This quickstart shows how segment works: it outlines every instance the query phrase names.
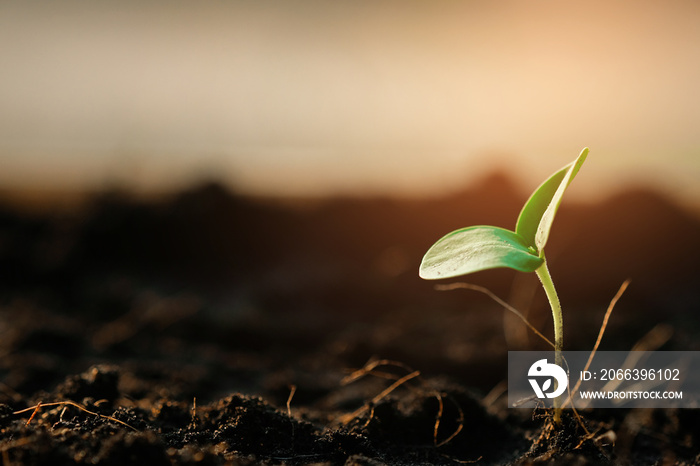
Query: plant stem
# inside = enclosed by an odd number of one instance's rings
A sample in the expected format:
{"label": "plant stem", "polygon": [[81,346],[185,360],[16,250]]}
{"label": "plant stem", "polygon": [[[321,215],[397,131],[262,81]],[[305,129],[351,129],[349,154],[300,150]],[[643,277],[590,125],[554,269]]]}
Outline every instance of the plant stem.
{"label": "plant stem", "polygon": [[[555,347],[555,363],[562,368],[562,357],[561,353],[563,349],[563,314],[558,296],[550,275],[544,255],[541,255],[545,262],[535,271],[542,284],[550,304],[552,312],[554,325]],[[561,422],[561,397],[554,398],[554,421],[558,426]]]}

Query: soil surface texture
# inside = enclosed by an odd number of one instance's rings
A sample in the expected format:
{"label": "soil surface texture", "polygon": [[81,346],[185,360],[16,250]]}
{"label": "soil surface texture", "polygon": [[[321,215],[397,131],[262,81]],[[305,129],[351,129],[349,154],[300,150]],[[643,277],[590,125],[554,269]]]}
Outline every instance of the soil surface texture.
{"label": "soil surface texture", "polygon": [[[361,465],[700,464],[700,413],[693,409],[657,409],[581,410],[579,419],[566,410],[561,427],[553,427],[550,411],[508,408],[505,387],[507,351],[548,348],[516,318],[482,293],[466,290],[438,291],[435,282],[420,281],[417,272],[422,255],[433,242],[453,229],[476,224],[491,224],[511,228],[526,196],[499,174],[472,188],[445,198],[426,200],[356,199],[286,202],[245,198],[211,182],[166,199],[143,201],[118,192],[102,193],[78,211],[26,211],[7,205],[0,207],[0,456],[1,465]],[[619,194],[595,205],[562,204],[548,246],[548,263],[564,309],[566,350],[591,350],[608,304],[624,280],[632,282],[615,309],[599,349],[699,350],[700,252],[700,221],[659,194],[642,189]],[[533,326],[551,336],[551,313],[535,276],[502,269],[483,272],[460,280],[486,287],[528,316]]]}

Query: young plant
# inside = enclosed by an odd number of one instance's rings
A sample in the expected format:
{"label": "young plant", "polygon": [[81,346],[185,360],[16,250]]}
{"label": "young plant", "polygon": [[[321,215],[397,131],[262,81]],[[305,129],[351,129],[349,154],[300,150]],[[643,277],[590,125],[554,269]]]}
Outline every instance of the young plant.
{"label": "young plant", "polygon": [[[555,363],[561,366],[561,352],[563,348],[563,319],[561,306],[548,269],[544,250],[556,212],[561,202],[564,192],[578,172],[590,151],[585,147],[575,160],[552,175],[536,189],[522,208],[514,231],[489,225],[468,227],[451,232],[436,242],[426,253],[421,264],[419,274],[423,279],[439,279],[455,277],[486,269],[505,267],[524,272],[535,272],[540,280],[549,301],[553,316],[555,341]],[[558,425],[561,415],[561,401],[557,398],[555,402],[554,420]]]}

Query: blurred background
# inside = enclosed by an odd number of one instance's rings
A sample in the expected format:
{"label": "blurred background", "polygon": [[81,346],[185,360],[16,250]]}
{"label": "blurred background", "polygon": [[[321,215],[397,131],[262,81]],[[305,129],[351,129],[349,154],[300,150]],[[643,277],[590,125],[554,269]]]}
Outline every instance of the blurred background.
{"label": "blurred background", "polygon": [[4,2],[0,9],[0,55],[3,71],[0,80],[0,186],[4,192],[69,195],[110,186],[147,194],[168,192],[213,177],[243,193],[268,196],[388,195],[413,196],[439,195],[455,191],[497,167],[505,169],[527,190],[588,145],[593,153],[585,177],[577,181],[572,196],[595,198],[633,183],[664,189],[683,202],[694,204],[699,197],[700,99],[696,84],[700,81],[700,7],[695,1],[593,1],[577,6],[551,1],[529,2],[447,1],[433,2],[365,1],[346,3],[321,1],[205,2],[93,2],[71,0],[50,6],[38,1]]}
{"label": "blurred background", "polygon": [[[608,302],[625,278],[633,281],[609,326],[610,337],[600,349],[628,349],[651,334],[656,348],[694,349],[699,345],[698,293],[700,169],[700,3],[693,1],[591,1],[579,4],[550,1],[281,1],[67,2],[10,1],[0,4],[0,295],[4,354],[22,348],[54,355],[57,346],[68,351],[60,364],[76,364],[76,355],[103,358],[159,352],[163,358],[179,353],[151,336],[165,334],[178,341],[215,342],[224,348],[274,354],[258,364],[320,351],[337,366],[359,366],[373,355],[401,360],[423,370],[452,374],[489,390],[503,374],[491,360],[505,361],[505,350],[542,347],[520,324],[508,320],[499,306],[471,291],[440,293],[416,275],[422,255],[433,242],[452,229],[480,223],[512,227],[524,199],[544,179],[590,146],[589,159],[566,195],[548,245],[549,266],[565,309],[567,350],[591,348]],[[468,281],[485,285],[526,313],[535,325],[551,335],[551,315],[534,276],[496,269],[468,277]],[[2,369],[14,393],[29,393],[75,369],[48,364],[42,376],[27,374],[28,361],[4,359]],[[219,378],[223,390],[260,380]],[[253,367],[243,359],[224,367]],[[279,382],[281,396],[287,397],[287,383]]]}

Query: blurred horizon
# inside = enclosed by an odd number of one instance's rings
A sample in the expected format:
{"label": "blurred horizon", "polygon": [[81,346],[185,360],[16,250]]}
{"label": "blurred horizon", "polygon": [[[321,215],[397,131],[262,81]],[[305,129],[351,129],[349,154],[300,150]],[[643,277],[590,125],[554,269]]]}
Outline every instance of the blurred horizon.
{"label": "blurred horizon", "polygon": [[700,93],[696,92],[700,76],[700,4],[689,0],[668,2],[594,1],[582,4],[503,2],[432,2],[364,1],[341,4],[318,1],[218,2],[92,2],[72,0],[57,5],[33,1],[4,3],[0,8],[0,57],[4,65],[0,86],[0,195],[43,192],[49,198],[117,188],[146,195],[177,191],[207,180],[217,180],[244,194],[269,197],[381,196],[412,197],[449,195],[495,172],[507,172],[525,194],[551,173],[574,159],[584,146],[592,149],[585,172],[571,189],[571,198],[596,200],[630,186],[647,186],[687,205],[700,206]]}

